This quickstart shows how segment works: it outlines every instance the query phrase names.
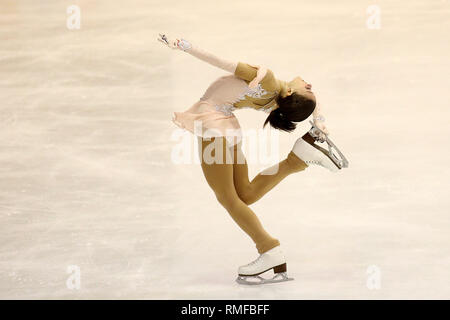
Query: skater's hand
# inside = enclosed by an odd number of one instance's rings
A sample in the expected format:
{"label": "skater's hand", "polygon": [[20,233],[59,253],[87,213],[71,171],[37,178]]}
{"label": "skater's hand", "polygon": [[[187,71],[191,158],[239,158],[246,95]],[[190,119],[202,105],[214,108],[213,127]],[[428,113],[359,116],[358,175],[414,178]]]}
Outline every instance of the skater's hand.
{"label": "skater's hand", "polygon": [[248,85],[249,88],[252,89],[257,87],[259,83],[260,79],[258,79],[257,77],[253,79]]}
{"label": "skater's hand", "polygon": [[165,34],[159,34],[159,36],[157,40],[166,45],[170,48],[173,49],[177,49],[185,51],[191,47],[191,44],[187,41],[183,39],[176,38],[172,38],[168,36]]}
{"label": "skater's hand", "polygon": [[263,79],[267,72],[267,69],[258,65],[256,65],[248,64],[252,67],[256,68],[257,70],[257,74],[255,78],[248,84],[249,88],[256,88],[261,80]]}
{"label": "skater's hand", "polygon": [[[315,126],[322,131],[328,136],[330,134],[328,130],[323,121],[316,121],[315,119],[314,124]],[[319,141],[323,142],[324,140],[325,142],[325,137],[321,132],[319,136]]]}

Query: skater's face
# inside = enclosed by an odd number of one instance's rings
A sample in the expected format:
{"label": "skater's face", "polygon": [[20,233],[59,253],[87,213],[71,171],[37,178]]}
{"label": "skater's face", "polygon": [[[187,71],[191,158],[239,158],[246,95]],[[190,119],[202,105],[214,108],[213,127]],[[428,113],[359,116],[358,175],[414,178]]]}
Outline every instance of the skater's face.
{"label": "skater's face", "polygon": [[288,83],[288,88],[287,95],[291,95],[294,92],[305,97],[310,99],[316,101],[314,93],[311,91],[312,87],[311,84],[310,84],[305,81],[300,77],[297,77]]}

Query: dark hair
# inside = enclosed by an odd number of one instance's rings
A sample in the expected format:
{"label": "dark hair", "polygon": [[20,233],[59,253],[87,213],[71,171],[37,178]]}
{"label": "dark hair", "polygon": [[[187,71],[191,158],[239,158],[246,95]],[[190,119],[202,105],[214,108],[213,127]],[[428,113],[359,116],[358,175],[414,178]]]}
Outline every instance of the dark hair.
{"label": "dark hair", "polygon": [[293,131],[296,127],[296,122],[300,122],[306,119],[311,115],[315,108],[316,104],[314,100],[307,98],[294,92],[290,95],[282,98],[280,94],[276,99],[276,101],[279,107],[273,110],[269,115],[265,121],[264,126],[268,123],[274,128],[288,132]]}

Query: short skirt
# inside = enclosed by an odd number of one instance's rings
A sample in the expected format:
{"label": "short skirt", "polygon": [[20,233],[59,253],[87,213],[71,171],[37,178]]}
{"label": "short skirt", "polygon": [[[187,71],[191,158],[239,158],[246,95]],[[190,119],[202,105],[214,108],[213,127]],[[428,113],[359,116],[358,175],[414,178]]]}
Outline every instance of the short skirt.
{"label": "short skirt", "polygon": [[235,103],[241,99],[244,94],[248,91],[248,84],[243,80],[238,78],[233,75],[227,75],[219,78],[210,85],[203,96],[197,102],[184,112],[174,112],[173,122],[178,126],[191,132],[195,135],[204,138],[221,137],[225,137],[231,145],[238,143],[242,140],[242,131],[239,123],[233,112]]}

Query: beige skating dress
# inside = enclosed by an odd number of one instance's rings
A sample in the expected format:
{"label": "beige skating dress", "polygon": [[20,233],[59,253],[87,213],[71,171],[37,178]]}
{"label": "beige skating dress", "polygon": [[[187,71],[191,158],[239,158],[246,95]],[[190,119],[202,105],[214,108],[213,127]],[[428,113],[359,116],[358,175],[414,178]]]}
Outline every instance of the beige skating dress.
{"label": "beige skating dress", "polygon": [[[278,107],[275,100],[280,91],[280,85],[278,81],[271,70],[264,69],[263,75],[255,87],[250,88],[249,83],[259,75],[257,67],[246,63],[238,62],[236,66],[229,70],[235,69],[233,74],[220,77],[209,86],[203,96],[193,105],[187,110],[183,112],[175,112],[173,122],[180,127],[188,130],[198,136],[206,138],[226,136],[227,141],[232,145],[239,142],[242,138],[241,128],[238,121],[233,112],[238,109],[247,108],[264,111],[269,113],[274,109]],[[211,58],[211,54],[206,54],[203,50],[201,55],[195,55],[210,63]]]}

